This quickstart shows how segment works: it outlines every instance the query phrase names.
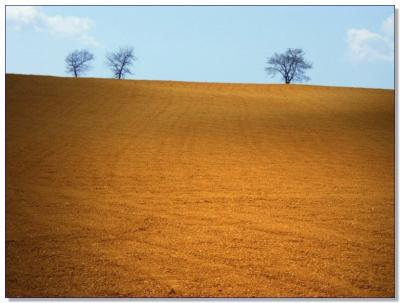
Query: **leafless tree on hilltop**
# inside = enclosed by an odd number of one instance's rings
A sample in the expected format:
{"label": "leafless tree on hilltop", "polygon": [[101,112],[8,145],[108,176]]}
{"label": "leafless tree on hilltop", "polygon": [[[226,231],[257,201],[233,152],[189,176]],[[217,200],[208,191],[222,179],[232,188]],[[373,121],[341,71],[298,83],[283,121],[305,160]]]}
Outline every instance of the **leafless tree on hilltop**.
{"label": "leafless tree on hilltop", "polygon": [[286,84],[289,84],[294,81],[299,82],[308,81],[310,78],[304,74],[306,70],[312,68],[312,64],[304,60],[305,52],[301,49],[293,49],[289,48],[285,53],[281,54],[275,53],[272,57],[268,58],[267,64],[270,65],[264,69],[269,74],[273,76],[278,73],[281,75]]}
{"label": "leafless tree on hilltop", "polygon": [[73,74],[75,78],[76,78],[91,68],[89,62],[93,60],[94,59],[94,55],[88,51],[86,50],[75,50],[67,56],[65,60],[66,64],[66,71],[69,73]]}
{"label": "leafless tree on hilltop", "polygon": [[121,79],[125,78],[129,74],[133,74],[130,67],[136,59],[133,52],[133,48],[121,48],[117,51],[108,54],[106,58],[106,62],[112,71],[113,75],[116,79]]}

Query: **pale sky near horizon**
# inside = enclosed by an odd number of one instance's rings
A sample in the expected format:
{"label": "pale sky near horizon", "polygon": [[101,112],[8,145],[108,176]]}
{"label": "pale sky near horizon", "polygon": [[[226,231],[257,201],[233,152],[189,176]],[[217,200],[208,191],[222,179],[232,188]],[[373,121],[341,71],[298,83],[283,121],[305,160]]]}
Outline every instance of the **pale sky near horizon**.
{"label": "pale sky near horizon", "polygon": [[133,66],[134,75],[128,77],[134,79],[257,83],[281,83],[281,78],[267,76],[264,70],[267,58],[277,52],[284,52],[288,47],[301,48],[305,51],[307,60],[313,62],[313,68],[307,73],[311,78],[308,84],[317,85],[394,88],[394,6],[104,6],[6,6],[6,73],[12,73],[66,76],[64,59],[68,53],[76,49],[89,49],[95,56],[92,69],[84,76],[108,78],[112,76],[105,63],[105,54],[122,46],[133,46],[138,59]]}

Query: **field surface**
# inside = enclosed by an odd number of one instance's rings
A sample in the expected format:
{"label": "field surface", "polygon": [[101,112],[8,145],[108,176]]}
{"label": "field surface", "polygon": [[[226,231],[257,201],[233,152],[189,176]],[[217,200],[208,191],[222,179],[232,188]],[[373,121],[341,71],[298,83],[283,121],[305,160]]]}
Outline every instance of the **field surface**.
{"label": "field surface", "polygon": [[197,297],[394,297],[394,90],[388,90],[288,85],[258,85],[86,79],[7,75],[6,80],[6,295],[12,297],[62,296]]}

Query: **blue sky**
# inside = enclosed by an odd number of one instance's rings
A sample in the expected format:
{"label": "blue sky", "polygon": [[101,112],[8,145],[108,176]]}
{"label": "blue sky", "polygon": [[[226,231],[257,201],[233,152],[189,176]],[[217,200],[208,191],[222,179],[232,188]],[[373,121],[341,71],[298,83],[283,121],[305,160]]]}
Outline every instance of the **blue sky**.
{"label": "blue sky", "polygon": [[283,52],[288,48],[302,48],[306,54],[306,59],[313,63],[313,69],[307,73],[311,78],[308,84],[338,86],[394,88],[393,31],[394,6],[156,6],[66,6],[22,7],[8,6],[6,12],[6,73],[15,73],[66,76],[64,58],[71,51],[84,48],[90,50],[95,56],[93,67],[85,76],[106,78],[112,76],[105,63],[105,54],[122,46],[133,46],[137,59],[133,68],[135,74],[128,78],[137,79],[176,80],[189,81],[258,83],[281,83],[280,78],[267,76],[264,70],[266,58],[277,52]]}

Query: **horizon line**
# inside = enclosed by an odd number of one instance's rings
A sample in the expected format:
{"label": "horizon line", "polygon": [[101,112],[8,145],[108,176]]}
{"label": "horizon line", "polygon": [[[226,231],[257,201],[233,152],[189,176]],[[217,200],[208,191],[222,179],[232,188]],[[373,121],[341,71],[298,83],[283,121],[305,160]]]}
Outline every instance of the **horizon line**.
{"label": "horizon line", "polygon": [[131,79],[133,78],[118,79],[110,77],[105,78],[101,77],[88,77],[84,76],[75,78],[71,76],[64,76],[41,74],[34,74],[12,73],[7,73],[6,71],[5,76],[9,75],[24,76],[47,77],[59,78],[66,79],[94,79],[105,80],[132,81],[165,82],[185,83],[202,84],[207,84],[246,85],[270,85],[293,86],[302,86],[317,87],[336,88],[359,89],[387,90],[396,91],[396,88],[368,87],[347,86],[329,85],[312,84],[302,83],[292,83],[288,84],[282,83],[268,83],[246,82],[230,82],[208,81],[172,80],[146,79]]}

